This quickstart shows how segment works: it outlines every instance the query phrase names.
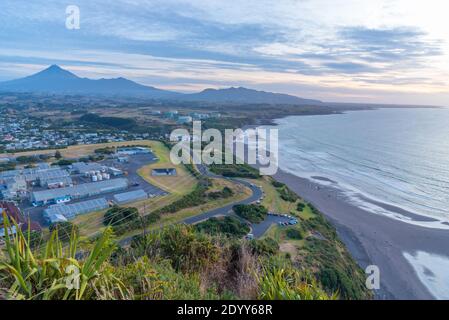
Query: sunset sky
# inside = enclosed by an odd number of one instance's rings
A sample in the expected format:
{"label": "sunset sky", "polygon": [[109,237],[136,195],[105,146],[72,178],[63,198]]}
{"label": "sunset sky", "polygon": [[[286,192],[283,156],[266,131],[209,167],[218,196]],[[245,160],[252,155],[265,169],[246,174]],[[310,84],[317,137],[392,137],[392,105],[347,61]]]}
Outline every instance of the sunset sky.
{"label": "sunset sky", "polygon": [[[13,79],[34,73],[52,64],[58,64],[80,76],[95,78],[125,77],[147,85],[185,92],[199,91],[209,87],[217,88],[239,86],[285,93],[327,101],[449,105],[449,2],[444,0],[237,0],[126,0],[104,1],[0,0],[0,81]],[[65,26],[67,5],[77,5],[80,10],[80,30],[68,30]]]}

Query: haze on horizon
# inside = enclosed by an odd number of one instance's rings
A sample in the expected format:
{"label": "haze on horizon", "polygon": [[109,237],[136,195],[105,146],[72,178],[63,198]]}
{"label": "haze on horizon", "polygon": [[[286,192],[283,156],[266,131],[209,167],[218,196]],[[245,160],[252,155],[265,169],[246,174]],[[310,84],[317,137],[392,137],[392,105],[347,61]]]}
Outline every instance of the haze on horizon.
{"label": "haze on horizon", "polygon": [[[43,69],[51,64],[58,64],[80,76],[95,78],[125,77],[143,84],[174,91],[195,92],[207,88],[241,86],[328,101],[441,105],[449,106],[449,23],[447,19],[449,3],[443,0],[304,0],[300,1],[248,0],[243,1],[195,0],[119,0],[112,2],[104,0],[45,1],[3,0],[0,4],[0,81],[23,77]],[[65,29],[66,8],[68,4],[80,7],[81,27],[78,31]]]}

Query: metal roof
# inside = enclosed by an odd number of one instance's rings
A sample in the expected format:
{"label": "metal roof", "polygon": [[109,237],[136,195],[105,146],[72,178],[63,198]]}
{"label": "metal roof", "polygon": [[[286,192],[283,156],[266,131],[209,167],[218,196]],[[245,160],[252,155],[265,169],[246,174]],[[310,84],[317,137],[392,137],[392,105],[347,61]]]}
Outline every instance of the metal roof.
{"label": "metal roof", "polygon": [[124,189],[128,187],[128,180],[125,178],[117,178],[119,179],[105,180],[98,182],[87,183],[64,188],[32,192],[31,196],[31,200],[35,202],[43,202],[54,199],[68,196],[73,197],[82,197],[106,193]]}
{"label": "metal roof", "polygon": [[73,163],[72,166],[73,170],[83,173],[90,171],[98,171],[106,168],[106,167],[98,163],[92,162],[94,163],[76,162],[78,163]]}
{"label": "metal roof", "polygon": [[148,198],[148,194],[142,189],[138,189],[138,190],[122,193],[114,195],[114,200],[120,204],[127,203],[135,201],[147,199]]}
{"label": "metal roof", "polygon": [[69,176],[65,177],[61,177],[53,178],[45,180],[41,180],[41,185],[44,184],[49,184],[62,183],[66,185],[70,185],[73,184],[73,181],[71,177]]}
{"label": "metal roof", "polygon": [[72,219],[78,215],[100,210],[105,209],[109,207],[107,200],[104,198],[98,198],[100,199],[95,199],[76,203],[67,205],[63,204],[51,206],[44,211],[44,215],[50,220],[61,219],[61,216],[69,220]]}

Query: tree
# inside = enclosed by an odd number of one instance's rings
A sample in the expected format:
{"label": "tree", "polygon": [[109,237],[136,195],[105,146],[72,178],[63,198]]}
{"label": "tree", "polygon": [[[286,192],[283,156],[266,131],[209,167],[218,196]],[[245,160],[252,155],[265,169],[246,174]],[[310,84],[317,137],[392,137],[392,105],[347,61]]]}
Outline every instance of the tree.
{"label": "tree", "polygon": [[59,160],[60,158],[61,160],[62,156],[60,152],[61,151],[57,151],[56,150],[55,155],[54,157]]}

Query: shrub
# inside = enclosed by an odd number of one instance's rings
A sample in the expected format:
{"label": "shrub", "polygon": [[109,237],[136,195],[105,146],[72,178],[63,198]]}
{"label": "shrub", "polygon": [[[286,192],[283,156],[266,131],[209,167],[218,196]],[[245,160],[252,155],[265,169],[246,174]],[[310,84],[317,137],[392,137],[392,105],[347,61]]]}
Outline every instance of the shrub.
{"label": "shrub", "polygon": [[138,219],[139,218],[139,214],[137,209],[132,207],[127,208],[123,208],[118,206],[114,206],[114,207],[105,212],[104,219],[104,225],[108,226],[109,225],[114,226],[123,225],[129,223]]}
{"label": "shrub", "polygon": [[72,223],[72,222],[67,221],[65,222],[58,222],[51,225],[50,224],[49,230],[52,232],[56,232],[59,239],[59,240],[64,241],[69,241],[70,238],[73,232],[77,235],[79,234],[78,226]]}
{"label": "shrub", "polygon": [[192,226],[182,225],[174,225],[150,234],[146,238],[146,247],[165,258],[169,259],[172,263],[174,269],[184,271],[198,271],[203,269],[217,261],[219,257],[219,248],[213,242],[211,237],[205,234],[196,232]]}
{"label": "shrub", "polygon": [[[127,290],[122,284],[105,269],[107,260],[114,249],[111,240],[112,232],[108,228],[95,243],[92,249],[84,260],[76,259],[78,239],[75,231],[70,235],[68,248],[64,249],[58,236],[58,232],[53,232],[44,249],[35,253],[31,250],[27,235],[22,232],[16,224],[18,232],[14,235],[6,235],[5,239],[6,255],[0,262],[0,278],[3,282],[2,286],[6,288],[6,298],[8,299],[63,300],[100,299],[105,297],[98,297],[98,288],[108,288],[111,292],[118,288],[117,294]],[[67,288],[67,269],[70,265],[79,271],[79,289]],[[5,224],[9,229],[10,223],[5,217]],[[119,298],[125,298],[121,294]]]}
{"label": "shrub", "polygon": [[228,198],[234,195],[234,192],[228,187],[224,187],[223,190],[219,191],[213,192],[208,193],[208,197],[215,200],[218,199],[222,198],[223,199]]}
{"label": "shrub", "polygon": [[301,231],[297,229],[293,228],[290,228],[286,230],[286,234],[288,238],[295,240],[299,240],[303,239],[303,237]]}
{"label": "shrub", "polygon": [[253,223],[259,223],[265,219],[268,213],[268,210],[264,207],[265,206],[252,204],[248,205],[242,204],[238,204],[240,205],[235,205],[233,208],[234,212],[239,216]]}
{"label": "shrub", "polygon": [[204,222],[200,223],[195,226],[196,230],[207,233],[212,235],[221,234],[219,233],[229,236],[241,237],[247,234],[250,230],[249,226],[238,219],[234,217],[228,217],[222,218],[211,218]]}
{"label": "shrub", "polygon": [[302,212],[305,208],[306,205],[304,203],[300,202],[298,202],[297,207],[297,211]]}
{"label": "shrub", "polygon": [[266,300],[324,300],[337,299],[336,295],[329,296],[325,291],[320,288],[315,279],[310,276],[306,275],[291,267],[283,268],[270,268],[264,267],[260,278],[260,288],[259,299]]}
{"label": "shrub", "polygon": [[256,179],[260,177],[259,171],[246,164],[212,164],[210,167],[210,171],[216,174],[225,176],[226,177],[238,177],[243,178]]}
{"label": "shrub", "polygon": [[253,253],[259,255],[268,255],[266,256],[275,255],[279,250],[279,245],[274,239],[270,238],[263,238],[265,239],[257,240],[251,240],[250,243],[250,247]]}

